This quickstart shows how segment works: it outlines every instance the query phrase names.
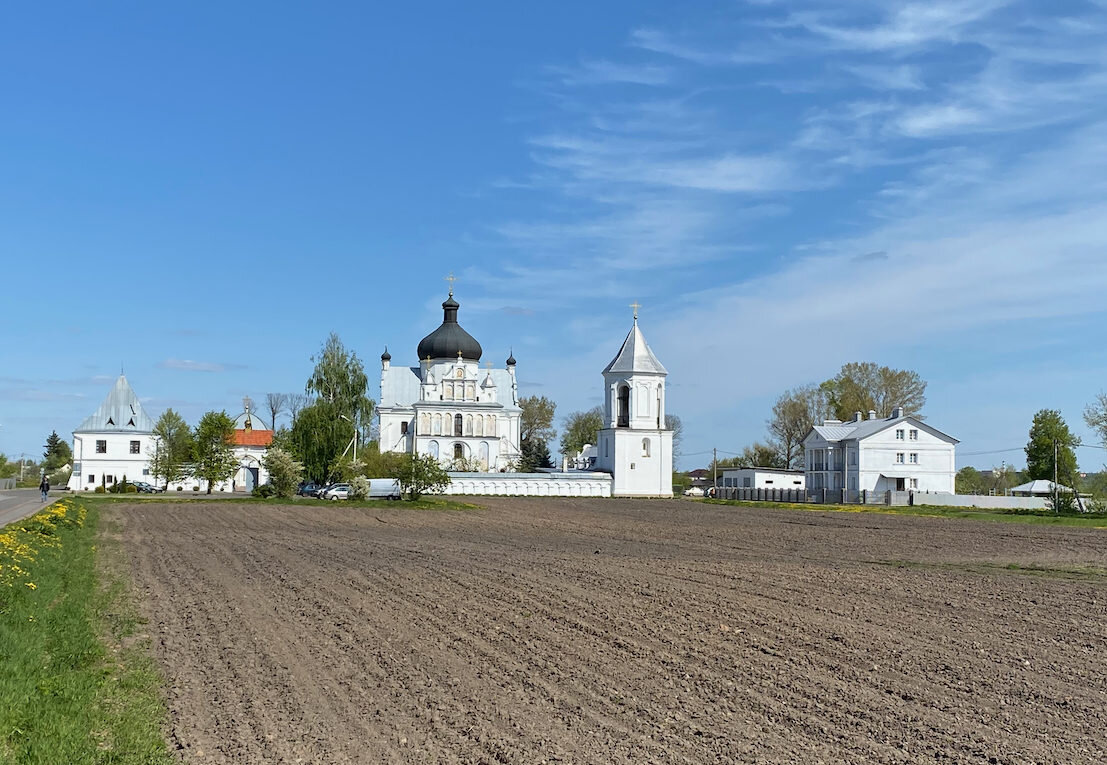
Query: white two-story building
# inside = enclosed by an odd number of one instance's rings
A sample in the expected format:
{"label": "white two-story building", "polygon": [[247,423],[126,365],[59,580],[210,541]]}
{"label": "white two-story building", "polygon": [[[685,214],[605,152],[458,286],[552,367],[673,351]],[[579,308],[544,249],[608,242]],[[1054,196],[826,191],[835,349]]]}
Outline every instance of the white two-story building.
{"label": "white two-story building", "polygon": [[129,481],[150,481],[149,461],[157,440],[153,433],[153,422],[144,410],[137,396],[124,376],[120,375],[109,394],[94,413],[87,418],[73,433],[73,470],[66,488],[74,491],[93,490],[98,486],[110,487],[125,477]]}
{"label": "white two-story building", "polygon": [[887,491],[945,493],[954,494],[955,450],[958,440],[911,415],[904,415],[902,408],[895,408],[889,418],[877,418],[875,411],[870,411],[866,420],[859,411],[851,421],[828,420],[812,429],[804,439],[806,488],[810,491],[826,490],[837,491],[845,489],[852,502],[861,491],[882,493]]}

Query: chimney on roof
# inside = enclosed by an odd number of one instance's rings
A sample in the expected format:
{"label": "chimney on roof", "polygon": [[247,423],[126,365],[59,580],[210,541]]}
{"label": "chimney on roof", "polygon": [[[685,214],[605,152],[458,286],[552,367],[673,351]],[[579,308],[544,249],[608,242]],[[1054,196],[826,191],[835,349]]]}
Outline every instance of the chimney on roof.
{"label": "chimney on roof", "polygon": [[839,425],[843,423],[839,420],[830,418],[824,420],[824,426]]}
{"label": "chimney on roof", "polygon": [[904,416],[904,411],[902,407],[895,407],[892,411],[892,418],[895,419],[900,418]]}
{"label": "chimney on roof", "polygon": [[862,412],[860,411],[856,411],[855,414],[854,418],[854,422],[861,422],[863,418]]}
{"label": "chimney on roof", "polygon": [[870,409],[868,413],[868,419],[871,420],[875,420],[876,418],[876,411],[872,409]]}

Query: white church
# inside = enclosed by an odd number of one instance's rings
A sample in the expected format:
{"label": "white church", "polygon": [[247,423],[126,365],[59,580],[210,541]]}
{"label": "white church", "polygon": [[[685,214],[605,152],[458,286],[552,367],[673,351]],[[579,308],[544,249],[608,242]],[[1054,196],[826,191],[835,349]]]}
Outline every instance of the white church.
{"label": "white church", "polygon": [[639,326],[636,305],[632,328],[612,360],[603,371],[606,427],[599,432],[595,470],[525,474],[514,472],[520,458],[520,410],[515,358],[510,354],[503,369],[481,368],[482,347],[458,322],[458,305],[451,288],[443,307],[443,323],[418,344],[419,366],[393,366],[387,348],[381,357],[380,402],[378,406],[381,451],[430,455],[454,470],[448,494],[503,494],[508,495],[672,497],[672,431],[665,429],[665,383],[668,372],[647,344]]}

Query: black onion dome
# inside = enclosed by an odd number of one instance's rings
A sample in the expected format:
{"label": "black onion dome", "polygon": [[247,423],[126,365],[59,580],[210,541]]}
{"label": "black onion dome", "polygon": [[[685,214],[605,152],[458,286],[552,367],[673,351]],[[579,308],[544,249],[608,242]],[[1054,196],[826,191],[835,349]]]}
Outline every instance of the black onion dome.
{"label": "black onion dome", "polygon": [[513,366],[517,364],[516,360],[513,355],[513,351],[512,349],[506,363],[509,366]]}
{"label": "black onion dome", "polygon": [[461,358],[473,361],[480,361],[482,350],[480,344],[457,323],[457,314],[459,305],[451,296],[442,305],[444,316],[441,326],[420,341],[417,352],[419,360],[432,359],[457,358],[460,352]]}
{"label": "black onion dome", "polygon": [[384,351],[380,357],[382,361],[391,361],[391,356],[387,349],[387,345]]}

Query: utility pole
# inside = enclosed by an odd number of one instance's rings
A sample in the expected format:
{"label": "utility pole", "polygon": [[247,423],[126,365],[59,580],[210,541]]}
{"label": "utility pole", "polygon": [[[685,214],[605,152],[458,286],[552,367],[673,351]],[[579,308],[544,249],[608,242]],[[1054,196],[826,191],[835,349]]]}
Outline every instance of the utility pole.
{"label": "utility pole", "polygon": [[717,448],[713,448],[713,496],[717,495],[717,474],[718,470],[717,459]]}
{"label": "utility pole", "polygon": [[1057,438],[1053,439],[1054,452],[1053,475],[1053,506],[1054,512],[1058,512],[1058,488],[1057,484],[1058,478],[1058,447]]}

